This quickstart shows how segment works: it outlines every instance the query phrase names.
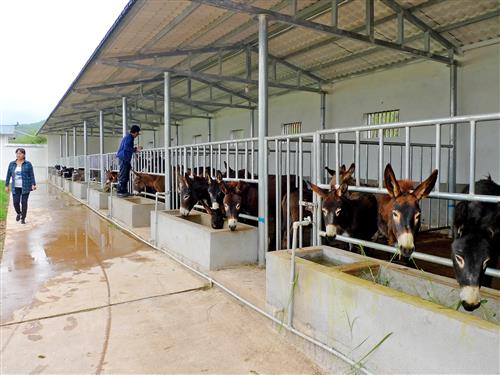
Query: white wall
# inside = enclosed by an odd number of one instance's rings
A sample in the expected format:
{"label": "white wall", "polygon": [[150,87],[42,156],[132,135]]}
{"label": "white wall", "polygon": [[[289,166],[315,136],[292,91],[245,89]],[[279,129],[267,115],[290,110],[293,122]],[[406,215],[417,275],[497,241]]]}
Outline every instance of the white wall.
{"label": "white wall", "polygon": [[[337,128],[363,125],[363,114],[378,111],[400,109],[400,121],[436,118],[449,116],[450,106],[450,69],[445,65],[429,61],[423,61],[405,66],[345,80],[334,84],[326,99],[326,128]],[[500,112],[500,44],[464,52],[458,72],[458,115]],[[292,93],[283,96],[271,98],[269,102],[269,135],[281,134],[281,124],[296,121],[302,121],[302,132],[312,131],[320,128],[320,95],[310,93]],[[476,179],[490,173],[495,180],[500,181],[500,122],[478,124],[477,139]],[[250,118],[249,111],[229,109],[217,113],[213,122],[213,140],[229,139],[230,130],[244,128],[249,130]],[[457,182],[468,182],[468,155],[469,135],[467,126],[459,126],[457,149]],[[187,144],[192,143],[192,136],[196,134],[208,135],[207,120],[185,120],[181,129],[182,143]],[[434,142],[435,129],[427,128],[412,130],[412,142]],[[442,126],[442,143],[449,143],[449,126]],[[430,155],[424,154],[424,169],[431,169]],[[442,165],[441,181],[446,182],[446,172]],[[404,132],[400,137],[389,140],[404,141]],[[376,160],[377,156],[370,151],[370,160]],[[256,120],[255,125],[255,136],[259,132]],[[421,169],[416,163],[415,169]],[[415,159],[419,159],[419,155],[415,155]]]}
{"label": "white wall", "polygon": [[0,179],[4,180],[6,176],[8,164],[15,159],[15,150],[19,147],[26,149],[26,160],[30,161],[34,168],[35,179],[39,183],[47,180],[48,154],[48,145],[20,144],[7,144],[7,137],[0,136]]}
{"label": "white wall", "polygon": [[[427,61],[423,61],[405,66],[345,80],[334,84],[326,99],[326,128],[336,128],[363,125],[363,113],[400,109],[400,121],[445,117],[449,116],[450,100],[449,88],[450,80],[449,68],[443,64]],[[470,114],[500,112],[500,44],[464,52],[458,72],[458,114]],[[269,135],[280,134],[282,123],[302,121],[302,132],[312,131],[320,128],[320,95],[311,93],[292,93],[278,97],[271,97],[269,103]],[[477,139],[477,160],[476,179],[490,173],[495,180],[500,181],[500,122],[484,124],[478,124]],[[245,137],[250,137],[250,110],[228,109],[216,113],[212,123],[212,140],[228,140],[231,130],[245,129]],[[457,149],[457,182],[468,182],[468,150],[469,140],[468,127],[459,126]],[[183,120],[179,130],[180,144],[192,144],[194,135],[202,134],[204,140],[208,139],[208,121],[204,119]],[[412,130],[412,142],[434,142],[434,128]],[[121,137],[105,139],[105,152],[115,152]],[[50,161],[54,160],[53,144],[58,155],[59,137],[50,137]],[[147,148],[152,137],[152,132],[144,132],[138,142]],[[98,138],[92,138],[89,142],[89,153],[98,153]],[[443,126],[442,143],[448,143],[449,126]],[[423,163],[426,170],[432,168],[431,156],[426,154]],[[163,146],[163,130],[157,132],[157,146]],[[446,171],[442,164],[441,181],[446,182]],[[257,112],[255,114],[255,137],[258,133]],[[370,153],[368,158],[376,163],[376,154]],[[176,128],[172,127],[172,136],[175,144]],[[77,148],[81,154],[82,142],[79,138]],[[399,137],[390,140],[404,141],[404,133]],[[370,166],[370,177],[376,176],[376,172]],[[416,162],[413,177],[420,167]],[[394,160],[396,173],[401,169]],[[347,153],[345,163],[353,156]],[[70,136],[70,150],[73,144]],[[419,159],[417,153],[414,160]]]}

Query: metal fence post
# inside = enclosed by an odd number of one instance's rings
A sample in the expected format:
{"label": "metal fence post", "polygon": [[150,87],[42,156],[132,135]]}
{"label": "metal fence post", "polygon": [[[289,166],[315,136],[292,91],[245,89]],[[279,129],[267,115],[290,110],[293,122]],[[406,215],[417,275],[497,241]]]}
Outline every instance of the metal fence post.
{"label": "metal fence post", "polygon": [[268,198],[267,183],[268,178],[266,169],[267,149],[266,139],[268,128],[268,78],[267,65],[268,57],[267,24],[267,15],[259,14],[259,31],[258,82],[258,127],[259,125],[258,140],[259,149],[258,157],[259,183],[258,190],[259,194],[258,213],[259,244],[258,259],[259,265],[263,266],[265,263],[265,254],[267,250],[268,242],[266,235],[266,228],[269,224],[267,220],[267,211],[266,202]]}

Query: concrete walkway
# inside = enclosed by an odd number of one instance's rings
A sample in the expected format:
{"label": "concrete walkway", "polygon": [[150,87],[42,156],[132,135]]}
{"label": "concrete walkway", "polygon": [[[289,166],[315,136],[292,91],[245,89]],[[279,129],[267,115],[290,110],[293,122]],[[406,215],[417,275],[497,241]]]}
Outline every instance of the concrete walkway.
{"label": "concrete walkway", "polygon": [[208,288],[204,280],[178,265],[163,254],[128,236],[68,196],[49,186],[42,185],[30,198],[30,207],[26,225],[15,223],[12,206],[9,211],[4,253],[0,266],[1,288],[0,373],[253,373],[319,373],[318,368],[283,339],[282,334],[271,328],[270,322],[217,289]]}

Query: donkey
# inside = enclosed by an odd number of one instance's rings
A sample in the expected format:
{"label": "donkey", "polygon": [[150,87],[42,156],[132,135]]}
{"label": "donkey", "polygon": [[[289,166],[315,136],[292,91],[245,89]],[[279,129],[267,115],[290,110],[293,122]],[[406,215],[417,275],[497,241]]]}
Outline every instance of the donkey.
{"label": "donkey", "polygon": [[105,171],[106,179],[103,189],[104,192],[109,192],[111,187],[112,182],[113,183],[117,183],[118,181],[118,172],[113,171],[109,170],[107,170]]}
{"label": "donkey", "polygon": [[[295,189],[290,192],[290,229],[289,233],[292,234],[292,223],[300,220],[300,212],[299,203],[300,193],[299,189]],[[286,248],[289,243],[287,240],[287,228],[288,202],[288,196],[286,193],[281,201],[282,221],[281,229],[282,231],[282,248]],[[348,185],[352,185],[356,182],[352,177],[355,170],[355,164],[352,163],[348,170],[344,164],[339,170],[340,183],[347,183]],[[312,197],[313,191],[305,185],[303,187],[302,193],[303,201],[312,202]],[[336,172],[326,166],[325,168],[332,178],[330,183],[333,189],[336,184]],[[310,217],[312,213],[308,210],[303,210],[303,217]]]}
{"label": "donkey", "polygon": [[177,177],[177,181],[179,185],[178,189],[180,193],[180,212],[182,216],[188,216],[193,207],[200,201],[202,200],[210,204],[211,204],[210,197],[208,193],[208,185],[206,179],[202,177],[198,176],[194,176],[190,177],[188,173],[183,176],[179,174]]}
{"label": "donkey", "polygon": [[[500,250],[500,203],[469,202],[463,201],[456,205],[453,225],[455,234],[455,238],[451,246],[451,257],[455,272],[455,277],[461,288],[460,295],[461,305],[468,311],[472,311],[480,306],[480,285],[491,286],[491,277],[484,276],[484,271],[489,263],[496,266]],[[475,182],[475,193],[485,195],[500,195],[500,186],[489,177]]]}
{"label": "donkey", "polygon": [[378,228],[380,233],[386,237],[389,244],[398,246],[401,254],[405,257],[410,257],[415,248],[414,242],[414,238],[420,227],[421,223],[420,221],[421,211],[419,204],[420,200],[430,194],[436,182],[438,174],[438,170],[434,170],[429,177],[415,188],[413,182],[408,180],[397,180],[390,164],[387,164],[384,173],[384,185],[388,191],[388,195],[384,194],[377,197],[378,203]]}
{"label": "donkey", "polygon": [[349,237],[353,237],[365,240],[371,239],[377,230],[377,219],[378,213],[377,204],[377,200],[373,194],[365,193],[360,193],[348,194],[348,185],[344,182],[337,189],[335,183],[331,183],[331,189],[328,193],[316,185],[311,183],[312,190],[323,199],[323,203],[322,208],[325,221],[327,237],[333,238],[338,234],[343,234]]}
{"label": "donkey", "polygon": [[143,173],[137,172],[132,170],[135,176],[133,183],[133,188],[134,194],[138,194],[143,191],[144,191],[148,188],[153,190],[156,192],[165,192],[165,176],[154,175]]}
{"label": "donkey", "polygon": [[236,230],[240,212],[243,213],[254,216],[258,216],[258,185],[254,183],[248,183],[241,181],[227,183],[223,181],[219,172],[217,181],[224,196],[223,200],[223,204],[226,216],[228,219],[228,226],[231,231]]}
{"label": "donkey", "polygon": [[204,208],[211,217],[211,227],[214,229],[222,229],[224,225],[224,215],[221,209],[220,208],[214,209],[212,208],[208,205],[202,200],[201,202]]}

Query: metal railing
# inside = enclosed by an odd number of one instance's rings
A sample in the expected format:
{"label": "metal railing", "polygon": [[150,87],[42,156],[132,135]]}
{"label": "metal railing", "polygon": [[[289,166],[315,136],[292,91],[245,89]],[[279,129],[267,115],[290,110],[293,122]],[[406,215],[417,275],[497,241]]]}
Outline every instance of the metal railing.
{"label": "metal railing", "polygon": [[[166,176],[165,193],[167,202],[173,210],[180,207],[178,174],[204,175],[207,171],[214,177],[217,170],[223,171],[232,170],[223,179],[229,181],[243,180],[252,183],[258,183],[257,169],[259,157],[265,157],[267,175],[264,184],[268,187],[265,196],[259,198],[265,200],[271,222],[266,220],[259,224],[265,226],[265,238],[273,237],[271,248],[291,248],[292,203],[290,197],[292,192],[297,195],[294,205],[298,202],[297,219],[301,221],[307,216],[313,216],[311,243],[315,245],[321,243],[321,199],[315,194],[303,196],[307,190],[306,181],[310,181],[328,190],[330,177],[325,170],[325,165],[335,171],[336,181],[339,181],[339,165],[355,163],[354,185],[349,187],[350,191],[386,194],[383,184],[383,171],[386,164],[391,162],[397,178],[409,179],[419,182],[426,178],[434,168],[439,170],[439,179],[433,191],[422,203],[425,229],[438,229],[451,227],[451,212],[448,208],[458,201],[500,202],[500,196],[479,195],[474,193],[474,183],[476,179],[476,127],[484,122],[500,120],[500,113],[482,115],[460,116],[436,119],[354,127],[328,129],[307,133],[265,137],[267,155],[260,155],[258,148],[258,138],[221,141],[143,150],[137,153],[132,163],[134,170],[145,173]],[[457,193],[449,182],[454,180],[452,145],[447,143],[442,131],[456,124],[468,128],[469,140],[469,194]],[[114,152],[102,155],[88,155],[87,160],[89,170],[107,169],[118,172],[118,161]],[[338,236],[338,240],[375,248],[382,246],[397,250],[390,246]],[[400,139],[385,140],[384,133],[388,129],[399,129]],[[68,166],[80,165],[81,161],[66,157],[59,160],[60,164]],[[451,265],[449,259],[435,257],[428,260],[440,264]],[[361,138],[368,131],[377,132],[378,140]],[[299,247],[303,246],[305,240],[302,226],[298,234]],[[420,132],[421,128],[431,128],[426,132]],[[237,175],[237,171],[243,171],[243,177]],[[274,185],[267,185],[274,177]]]}

